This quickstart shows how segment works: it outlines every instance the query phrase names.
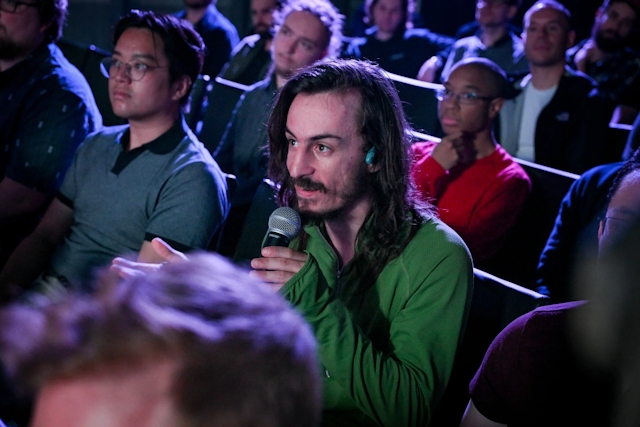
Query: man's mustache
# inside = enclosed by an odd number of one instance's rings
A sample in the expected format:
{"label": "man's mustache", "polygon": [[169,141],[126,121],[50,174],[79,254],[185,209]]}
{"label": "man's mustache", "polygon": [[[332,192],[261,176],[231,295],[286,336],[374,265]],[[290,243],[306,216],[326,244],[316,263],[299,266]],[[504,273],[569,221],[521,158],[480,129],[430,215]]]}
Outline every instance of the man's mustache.
{"label": "man's mustache", "polygon": [[313,191],[317,190],[323,192],[327,191],[326,187],[320,182],[314,181],[309,178],[301,177],[303,178],[297,178],[289,177],[289,183],[291,187],[297,186],[306,191]]}

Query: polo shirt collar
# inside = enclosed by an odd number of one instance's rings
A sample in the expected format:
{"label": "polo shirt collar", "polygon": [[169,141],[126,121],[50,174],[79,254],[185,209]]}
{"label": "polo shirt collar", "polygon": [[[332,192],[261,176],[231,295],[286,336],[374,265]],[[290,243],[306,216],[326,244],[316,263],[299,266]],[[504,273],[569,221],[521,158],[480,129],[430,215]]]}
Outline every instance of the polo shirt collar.
{"label": "polo shirt collar", "polygon": [[179,119],[175,122],[171,128],[157,138],[134,149],[127,152],[130,141],[130,129],[128,128],[122,135],[119,142],[122,147],[122,150],[119,155],[112,170],[113,173],[118,174],[137,157],[147,150],[154,154],[160,155],[164,155],[173,151],[184,138],[188,132],[186,123],[182,114]]}

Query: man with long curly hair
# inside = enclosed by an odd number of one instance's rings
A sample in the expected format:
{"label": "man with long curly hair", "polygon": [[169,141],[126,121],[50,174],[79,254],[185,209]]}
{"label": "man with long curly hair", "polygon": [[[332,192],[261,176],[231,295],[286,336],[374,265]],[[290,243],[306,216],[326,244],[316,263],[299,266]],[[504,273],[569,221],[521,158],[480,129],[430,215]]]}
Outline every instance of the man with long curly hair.
{"label": "man with long curly hair", "polygon": [[261,258],[252,259],[253,274],[271,284],[305,316],[315,332],[325,376],[324,425],[428,426],[434,408],[446,386],[464,326],[470,302],[472,283],[472,265],[468,250],[458,235],[432,215],[429,205],[419,201],[409,174],[411,150],[407,124],[397,93],[380,68],[366,61],[337,60],[319,63],[304,69],[289,79],[281,90],[268,124],[270,146],[269,177],[279,187],[277,197],[280,204],[296,209],[303,218],[303,230],[289,247],[264,247]]}

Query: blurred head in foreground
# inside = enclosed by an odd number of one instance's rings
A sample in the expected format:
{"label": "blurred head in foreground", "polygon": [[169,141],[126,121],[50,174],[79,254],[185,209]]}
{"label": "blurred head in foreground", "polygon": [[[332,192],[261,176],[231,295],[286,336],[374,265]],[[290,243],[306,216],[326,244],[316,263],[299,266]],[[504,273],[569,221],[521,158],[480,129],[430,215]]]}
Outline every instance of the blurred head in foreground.
{"label": "blurred head in foreground", "polygon": [[319,422],[322,399],[314,337],[305,322],[279,295],[220,257],[210,254],[195,254],[189,260],[167,264],[157,271],[120,280],[107,271],[99,280],[96,293],[91,295],[73,295],[57,302],[44,302],[39,306],[14,305],[0,312],[0,356],[9,374],[35,394],[35,404],[31,425],[35,427],[126,426],[148,427],[263,426],[316,426]]}

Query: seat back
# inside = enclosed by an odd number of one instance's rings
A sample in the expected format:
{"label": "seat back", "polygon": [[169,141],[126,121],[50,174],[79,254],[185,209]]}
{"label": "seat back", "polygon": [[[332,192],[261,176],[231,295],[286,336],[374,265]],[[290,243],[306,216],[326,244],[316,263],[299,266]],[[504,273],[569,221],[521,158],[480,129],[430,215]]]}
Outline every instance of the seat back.
{"label": "seat back", "polygon": [[210,92],[208,94],[208,104],[203,116],[203,126],[198,136],[200,140],[212,154],[216,151],[226,130],[227,126],[231,119],[237,103],[240,97],[250,86],[244,85],[217,77],[212,84]]}
{"label": "seat back", "polygon": [[60,39],[56,43],[70,63],[77,67],[86,79],[93,93],[95,101],[102,116],[103,125],[108,126],[125,124],[127,121],[115,115],[112,110],[108,92],[108,81],[102,74],[100,70],[100,62],[103,58],[111,56],[111,53],[92,45],[88,45],[74,42],[64,39]]}
{"label": "seat back", "polygon": [[[237,186],[237,179],[235,175],[226,173],[223,172],[227,186],[227,211],[230,207],[231,203],[235,190]],[[223,221],[223,222],[218,228],[209,243],[207,250],[209,251],[218,252],[218,250],[220,243],[228,217]]]}
{"label": "seat back", "polygon": [[458,427],[469,399],[468,386],[480,365],[487,349],[493,340],[507,325],[518,317],[540,306],[548,303],[549,299],[545,296],[487,273],[476,268],[474,272],[474,289],[466,328],[446,391],[434,414],[431,426],[436,427]]}
{"label": "seat back", "polygon": [[278,207],[275,196],[273,183],[269,179],[264,179],[259,186],[256,192],[244,222],[241,234],[235,249],[233,259],[236,264],[244,265],[254,258],[260,257],[260,252],[263,239],[268,229],[268,223],[271,213]]}
{"label": "seat back", "polygon": [[484,264],[478,264],[478,267],[492,274],[523,286],[533,288],[535,280],[535,273],[540,255],[553,228],[560,205],[571,185],[580,176],[519,159],[513,159],[521,165],[531,179],[532,191],[512,229],[508,232],[506,240],[503,246],[495,257]]}
{"label": "seat back", "polygon": [[404,111],[408,121],[416,131],[439,137],[443,135],[437,112],[438,101],[435,97],[435,90],[442,87],[442,85],[425,82],[390,73],[386,73],[393,82],[403,106]]}
{"label": "seat back", "polygon": [[195,81],[192,86],[188,101],[183,108],[186,123],[195,134],[199,135],[203,125],[203,117],[208,105],[208,98],[212,88],[212,83],[209,76],[200,74]]}

